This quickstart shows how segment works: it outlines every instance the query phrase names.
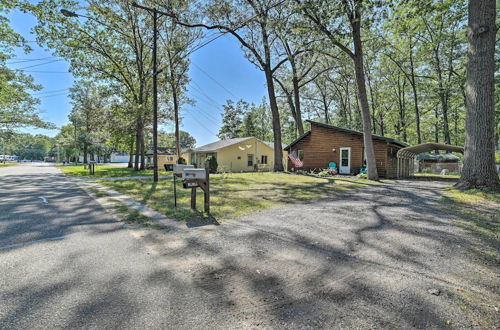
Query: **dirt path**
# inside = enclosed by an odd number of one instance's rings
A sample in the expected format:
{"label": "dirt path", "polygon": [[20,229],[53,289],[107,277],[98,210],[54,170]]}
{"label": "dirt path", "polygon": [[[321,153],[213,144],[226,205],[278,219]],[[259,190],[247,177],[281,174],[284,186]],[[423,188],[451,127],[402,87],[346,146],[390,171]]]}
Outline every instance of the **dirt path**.
{"label": "dirt path", "polygon": [[[457,223],[457,215],[446,211],[441,202],[445,183],[400,181],[392,184],[373,186],[305,204],[289,206],[256,213],[240,220],[218,226],[205,226],[179,231],[165,232],[150,230],[136,230],[135,234],[144,238],[148,248],[168,270],[168,274],[204,293],[212,303],[210,308],[236,328],[401,328],[492,327],[499,324],[499,276],[498,259],[489,260],[479,253],[482,243],[471,233]],[[439,295],[430,294],[429,289],[439,289]]]}

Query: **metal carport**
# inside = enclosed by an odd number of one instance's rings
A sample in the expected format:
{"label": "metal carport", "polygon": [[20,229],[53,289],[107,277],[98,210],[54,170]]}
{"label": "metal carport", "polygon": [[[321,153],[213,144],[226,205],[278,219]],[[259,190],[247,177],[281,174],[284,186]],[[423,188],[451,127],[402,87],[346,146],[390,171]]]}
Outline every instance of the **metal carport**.
{"label": "metal carport", "polygon": [[421,153],[428,152],[436,150],[443,150],[451,152],[459,152],[463,154],[464,150],[464,147],[440,143],[433,143],[431,142],[403,148],[397,152],[397,178],[412,176],[414,172],[414,160],[416,156]]}

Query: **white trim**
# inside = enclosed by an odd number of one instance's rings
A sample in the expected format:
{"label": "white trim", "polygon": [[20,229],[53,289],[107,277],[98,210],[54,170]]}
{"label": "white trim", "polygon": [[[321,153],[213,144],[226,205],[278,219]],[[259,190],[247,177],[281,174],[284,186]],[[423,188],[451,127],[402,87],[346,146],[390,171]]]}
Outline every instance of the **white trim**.
{"label": "white trim", "polygon": [[[342,174],[350,174],[351,172],[351,147],[343,147],[339,148],[339,150],[340,154],[339,155],[339,173]],[[348,150],[348,167],[342,166],[342,151],[344,150]]]}

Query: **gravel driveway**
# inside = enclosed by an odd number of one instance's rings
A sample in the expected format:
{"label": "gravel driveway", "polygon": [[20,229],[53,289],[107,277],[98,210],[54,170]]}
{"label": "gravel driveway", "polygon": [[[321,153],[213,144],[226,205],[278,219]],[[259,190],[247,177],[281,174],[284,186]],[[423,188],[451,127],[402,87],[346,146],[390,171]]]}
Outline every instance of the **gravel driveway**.
{"label": "gravel driveway", "polygon": [[[259,212],[239,220],[218,226],[206,226],[168,233],[155,231],[135,231],[145,241],[148,248],[168,270],[169,277],[173,275],[181,282],[197,288],[207,296],[213,313],[220,314],[234,327],[299,329],[312,328],[454,328],[474,327],[491,328],[499,324],[498,303],[499,299],[498,260],[485,260],[479,252],[484,244],[456,222],[457,216],[445,210],[441,202],[444,187],[450,183],[435,182],[401,181],[395,183],[373,186],[312,202]],[[436,289],[440,291],[438,295],[428,292]]]}
{"label": "gravel driveway", "polygon": [[[444,183],[430,182],[403,182],[367,187],[307,203],[272,209],[217,226],[192,223],[174,226],[170,231],[127,226],[120,223],[95,201],[54,168],[44,164],[27,164],[0,170],[0,329],[263,329],[356,328],[493,328],[500,323],[498,318],[499,284],[498,259],[485,257],[485,247],[498,255],[498,245],[486,245],[457,221],[457,216],[446,211],[441,203]],[[430,289],[439,290],[439,295],[428,293]]]}

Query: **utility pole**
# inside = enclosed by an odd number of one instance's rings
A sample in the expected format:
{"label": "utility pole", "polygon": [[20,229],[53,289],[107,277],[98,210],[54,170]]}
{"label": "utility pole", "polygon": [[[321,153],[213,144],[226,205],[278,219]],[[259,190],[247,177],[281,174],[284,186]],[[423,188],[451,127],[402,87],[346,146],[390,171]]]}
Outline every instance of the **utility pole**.
{"label": "utility pole", "polygon": [[158,114],[157,75],[162,72],[157,70],[157,22],[159,15],[162,15],[162,13],[154,8],[151,8],[139,5],[133,1],[132,6],[138,8],[145,10],[153,14],[153,77],[153,172],[153,176],[154,182],[158,182],[158,138]]}

